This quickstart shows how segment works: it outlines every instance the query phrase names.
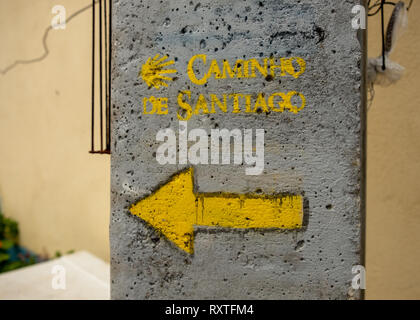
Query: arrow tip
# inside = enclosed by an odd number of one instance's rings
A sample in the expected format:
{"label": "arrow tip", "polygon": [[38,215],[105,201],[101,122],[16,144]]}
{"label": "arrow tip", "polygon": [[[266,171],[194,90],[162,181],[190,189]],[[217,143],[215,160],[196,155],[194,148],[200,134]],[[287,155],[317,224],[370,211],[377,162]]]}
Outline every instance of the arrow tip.
{"label": "arrow tip", "polygon": [[162,234],[180,248],[190,254],[194,253],[193,244],[193,235],[194,231],[193,227],[197,210],[196,203],[196,198],[193,191],[193,168],[190,168],[175,175],[166,183],[150,195],[131,206],[130,211],[133,215],[138,216]]}

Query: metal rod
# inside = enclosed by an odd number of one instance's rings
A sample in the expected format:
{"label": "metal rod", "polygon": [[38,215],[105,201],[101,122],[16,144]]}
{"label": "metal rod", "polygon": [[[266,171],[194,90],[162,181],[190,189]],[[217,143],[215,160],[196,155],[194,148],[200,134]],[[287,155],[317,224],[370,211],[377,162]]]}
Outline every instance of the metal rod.
{"label": "metal rod", "polygon": [[110,0],[109,5],[109,53],[108,58],[109,56],[108,63],[109,63],[108,70],[109,79],[108,82],[108,96],[109,101],[108,118],[107,117],[109,131],[108,134],[108,144],[107,149],[110,154],[111,150],[111,110],[112,106],[111,101],[111,82],[112,76],[111,78],[112,62],[112,1],[114,0]]}
{"label": "metal rod", "polygon": [[109,96],[108,85],[109,77],[108,56],[108,42],[107,13],[107,1],[109,0],[105,0],[104,3],[104,25],[105,31],[104,29],[105,49],[105,94],[106,98],[105,109],[105,129],[106,127],[105,134],[105,151],[109,151],[109,124],[108,120],[109,116]]}
{"label": "metal rod", "polygon": [[100,93],[100,150],[103,151],[103,73],[102,75],[103,69],[102,39],[102,11],[103,13],[102,6],[102,0],[99,0],[99,57],[100,63],[99,61],[100,67],[99,65],[100,70],[99,74],[100,80],[99,89],[100,87],[99,95]]}
{"label": "metal rod", "polygon": [[91,115],[91,152],[94,152],[94,127],[95,123],[94,119],[95,107],[94,109],[95,99],[95,0],[92,0],[92,95],[91,100],[92,98]]}
{"label": "metal rod", "polygon": [[384,12],[384,8],[385,0],[382,0],[381,3],[381,17],[382,35],[382,69],[383,71],[386,70],[386,66],[385,47],[385,33]]}

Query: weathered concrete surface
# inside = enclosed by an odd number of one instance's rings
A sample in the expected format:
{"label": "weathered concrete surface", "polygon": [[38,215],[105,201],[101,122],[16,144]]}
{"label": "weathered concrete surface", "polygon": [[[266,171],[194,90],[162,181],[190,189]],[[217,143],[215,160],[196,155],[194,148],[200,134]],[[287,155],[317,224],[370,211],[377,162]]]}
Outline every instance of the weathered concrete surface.
{"label": "weathered concrete surface", "polygon": [[[252,1],[248,0],[160,1],[114,0],[113,32],[114,48],[112,129],[113,133],[112,164],[111,270],[113,299],[304,299],[330,298],[335,299],[359,298],[359,293],[351,290],[352,266],[362,262],[361,228],[363,201],[362,193],[363,143],[362,50],[355,31],[351,27],[351,8],[360,1],[295,0]],[[199,192],[253,193],[257,190],[266,194],[285,193],[302,194],[305,199],[305,229],[295,231],[218,229],[202,227],[195,228],[194,255],[190,255],[179,249],[139,218],[130,214],[130,206],[148,195],[187,165],[159,165],[154,157],[160,142],[156,142],[156,133],[163,128],[178,130],[175,102],[179,91],[189,88],[194,92],[206,93],[235,92],[259,93],[296,90],[305,94],[307,106],[300,113],[239,114],[225,113],[195,116],[188,121],[188,129],[199,128],[265,128],[265,167],[262,176],[246,176],[244,166],[224,165],[195,165],[195,183]],[[185,72],[179,72],[176,80],[157,94],[137,77],[142,64],[158,53],[175,60],[177,70],[185,70],[191,56],[201,53],[207,54],[209,59],[227,59],[300,56],[307,62],[305,73],[297,79],[290,77],[268,81],[261,78],[212,82],[205,86],[192,85]],[[142,99],[153,94],[170,97],[169,114],[165,116],[147,116],[142,113]]]}

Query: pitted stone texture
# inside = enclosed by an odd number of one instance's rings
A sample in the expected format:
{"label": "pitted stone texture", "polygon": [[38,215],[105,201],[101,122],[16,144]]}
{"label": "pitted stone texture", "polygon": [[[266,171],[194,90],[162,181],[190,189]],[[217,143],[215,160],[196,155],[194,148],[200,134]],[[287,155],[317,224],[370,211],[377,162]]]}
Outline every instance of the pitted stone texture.
{"label": "pitted stone texture", "polygon": [[[135,0],[114,1],[113,29],[114,65],[112,75],[112,173],[111,259],[112,299],[338,299],[359,298],[359,293],[351,290],[352,266],[361,262],[361,238],[362,116],[362,49],[351,26],[352,7],[360,1],[306,0],[277,0],[263,1],[241,0],[181,0],[177,1]],[[264,193],[292,193],[304,195],[306,206],[306,227],[300,231],[250,231],[198,228],[194,237],[195,254],[191,256],[180,250],[137,217],[129,214],[128,207],[148,195],[158,186],[164,183],[175,173],[187,167],[179,165],[159,165],[155,159],[157,130],[169,127],[178,132],[176,100],[179,89],[206,94],[276,92],[298,91],[305,95],[308,105],[299,113],[241,114],[221,113],[192,117],[187,128],[265,129],[265,174],[258,176],[245,176],[245,166],[223,165],[195,166],[196,184],[199,192],[251,193],[260,190]],[[205,86],[192,85],[185,71],[189,58],[198,53],[207,54],[208,59],[228,59],[232,62],[244,58],[300,56],[307,61],[306,72],[297,79],[288,77],[267,81],[261,78],[211,81]],[[176,61],[177,80],[157,93],[138,79],[138,73],[143,63],[158,53]],[[153,94],[170,97],[169,116],[146,116],[142,114],[142,98]]]}

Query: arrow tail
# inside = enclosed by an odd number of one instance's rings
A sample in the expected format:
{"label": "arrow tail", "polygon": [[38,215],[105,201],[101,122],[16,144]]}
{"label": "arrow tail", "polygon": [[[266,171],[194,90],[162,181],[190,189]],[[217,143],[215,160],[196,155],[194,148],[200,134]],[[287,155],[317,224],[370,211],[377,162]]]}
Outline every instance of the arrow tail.
{"label": "arrow tail", "polygon": [[251,228],[278,229],[298,229],[302,228],[303,222],[303,199],[300,195],[284,196],[278,198],[272,197],[258,197],[247,195],[239,196],[222,194],[217,196],[198,195],[198,202],[197,225],[245,229]]}

